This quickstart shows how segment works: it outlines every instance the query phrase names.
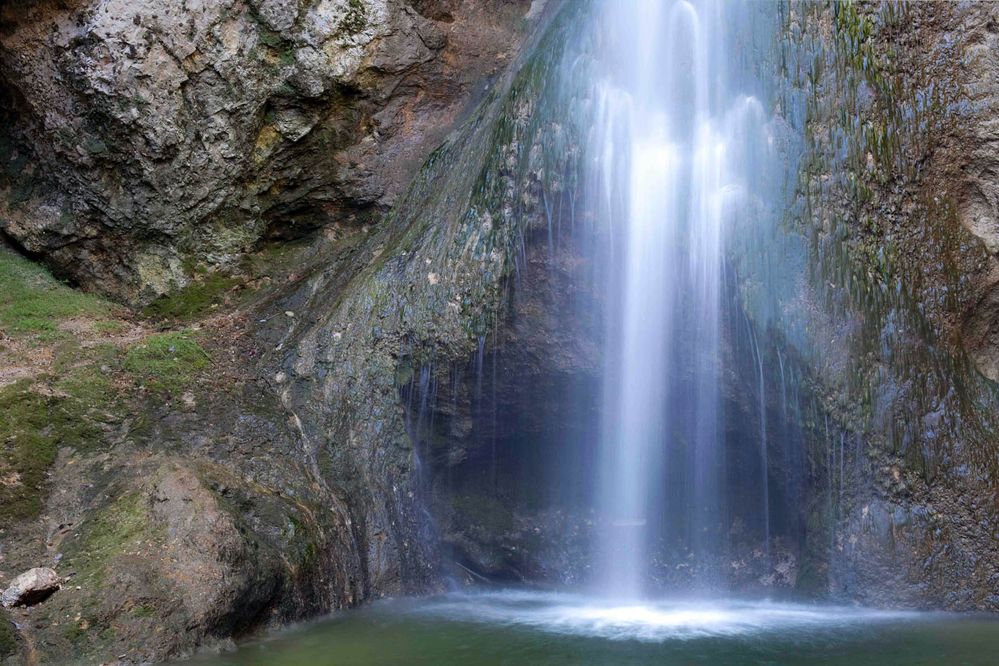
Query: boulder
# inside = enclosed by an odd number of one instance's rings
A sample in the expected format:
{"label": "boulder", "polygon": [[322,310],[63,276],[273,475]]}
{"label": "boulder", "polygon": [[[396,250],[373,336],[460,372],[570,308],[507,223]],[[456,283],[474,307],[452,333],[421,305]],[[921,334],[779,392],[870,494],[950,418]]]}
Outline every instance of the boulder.
{"label": "boulder", "polygon": [[0,603],[6,608],[21,605],[31,605],[42,601],[60,588],[61,580],[57,573],[49,568],[40,567],[31,569],[17,576],[0,597]]}

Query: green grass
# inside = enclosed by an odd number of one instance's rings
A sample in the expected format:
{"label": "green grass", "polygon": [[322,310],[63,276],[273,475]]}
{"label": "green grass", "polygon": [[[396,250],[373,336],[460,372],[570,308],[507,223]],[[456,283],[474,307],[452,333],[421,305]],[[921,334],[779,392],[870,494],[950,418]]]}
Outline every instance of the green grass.
{"label": "green grass", "polygon": [[211,365],[211,360],[207,353],[193,338],[189,332],[168,332],[151,336],[128,351],[123,364],[123,368],[145,384],[147,388],[173,393],[178,392],[192,383],[202,371]]}
{"label": "green grass", "polygon": [[131,613],[134,617],[141,618],[155,617],[156,613],[156,609],[149,605],[140,605],[135,607],[131,611]]}
{"label": "green grass", "polygon": [[[60,447],[67,446],[80,451],[93,450],[103,443],[103,433],[99,424],[108,420],[108,413],[117,398],[107,372],[100,370],[98,364],[117,366],[117,350],[107,346],[83,350],[70,331],[58,330],[60,322],[76,317],[98,318],[98,323],[107,322],[113,315],[113,306],[102,299],[76,291],[53,278],[44,268],[6,249],[0,248],[0,330],[13,337],[31,337],[36,344],[50,345],[56,356],[49,375],[45,372],[30,380],[21,380],[0,390],[0,525],[31,518],[41,513],[48,490],[48,474]],[[39,390],[32,382],[47,386],[48,390]]]}
{"label": "green grass", "polygon": [[122,321],[108,320],[99,321],[94,324],[94,330],[99,333],[119,333],[126,329],[126,325]]}
{"label": "green grass", "polygon": [[58,281],[44,268],[6,249],[0,248],[0,313],[0,328],[9,334],[31,334],[55,331],[59,322],[77,316],[85,315],[98,317],[110,314],[111,305],[101,299],[75,290]]}

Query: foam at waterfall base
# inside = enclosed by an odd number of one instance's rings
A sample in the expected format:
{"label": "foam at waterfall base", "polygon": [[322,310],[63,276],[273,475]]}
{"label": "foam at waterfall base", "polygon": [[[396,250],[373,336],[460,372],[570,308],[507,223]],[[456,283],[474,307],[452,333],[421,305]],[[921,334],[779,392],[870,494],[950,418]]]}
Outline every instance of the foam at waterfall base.
{"label": "foam at waterfall base", "polygon": [[757,601],[725,600],[667,600],[632,602],[570,594],[526,591],[505,591],[444,596],[412,612],[437,619],[511,626],[567,635],[618,640],[657,642],[718,636],[723,637],[761,635],[773,632],[813,632],[859,625],[920,617],[916,612],[872,610],[854,607],[810,605]]}

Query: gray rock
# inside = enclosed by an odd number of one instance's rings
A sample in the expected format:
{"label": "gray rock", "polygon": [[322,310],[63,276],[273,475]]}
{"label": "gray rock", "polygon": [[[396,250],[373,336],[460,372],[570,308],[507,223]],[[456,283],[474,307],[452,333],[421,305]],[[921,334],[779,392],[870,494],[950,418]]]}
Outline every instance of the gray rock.
{"label": "gray rock", "polygon": [[31,165],[0,173],[0,190],[17,191],[16,201],[0,201],[0,231],[82,285],[140,305],[184,286],[195,268],[229,267],[270,231],[315,227],[355,216],[357,208],[384,210],[404,189],[415,168],[439,142],[503,52],[519,42],[521,28],[497,5],[470,3],[451,22],[491,26],[492,42],[465,28],[446,30],[401,0],[247,0],[195,3],[149,0],[0,3],[0,163]]}
{"label": "gray rock", "polygon": [[57,573],[52,569],[41,567],[31,569],[17,576],[0,597],[0,602],[5,608],[9,608],[20,605],[31,605],[42,601],[60,588],[61,580]]}

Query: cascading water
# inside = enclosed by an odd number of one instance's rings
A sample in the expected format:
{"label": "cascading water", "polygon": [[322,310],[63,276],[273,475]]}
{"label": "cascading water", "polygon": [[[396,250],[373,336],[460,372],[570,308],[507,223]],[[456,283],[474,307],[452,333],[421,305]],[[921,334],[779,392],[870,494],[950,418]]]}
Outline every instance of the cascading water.
{"label": "cascading water", "polygon": [[618,596],[641,596],[646,584],[653,541],[677,542],[699,559],[718,555],[724,542],[724,448],[722,444],[720,394],[723,292],[727,226],[751,206],[754,154],[766,149],[766,126],[761,104],[742,93],[727,64],[741,55],[732,48],[729,24],[741,19],[730,3],[719,1],[625,0],[605,3],[597,10],[595,124],[591,152],[593,204],[609,228],[606,357],[601,449],[596,502],[601,518],[595,567],[602,588]]}

